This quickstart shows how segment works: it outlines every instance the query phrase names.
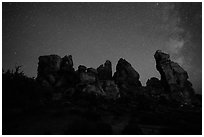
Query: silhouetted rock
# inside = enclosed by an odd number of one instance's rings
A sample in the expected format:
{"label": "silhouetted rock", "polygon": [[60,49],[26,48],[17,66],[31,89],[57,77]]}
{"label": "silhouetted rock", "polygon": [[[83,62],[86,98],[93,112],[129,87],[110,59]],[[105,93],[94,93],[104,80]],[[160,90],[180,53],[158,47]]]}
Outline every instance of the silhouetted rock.
{"label": "silhouetted rock", "polygon": [[53,86],[58,78],[59,72],[60,71],[61,59],[58,55],[49,55],[45,56],[41,56],[39,57],[38,70],[38,74],[37,79],[44,85],[45,85],[49,87],[49,86]]}
{"label": "silhouetted rock", "polygon": [[171,95],[172,93],[172,98],[178,101],[183,103],[188,104],[192,101],[190,101],[191,96],[193,96],[194,92],[192,88],[192,84],[186,79],[188,79],[188,75],[186,71],[180,66],[176,63],[170,60],[170,56],[167,54],[159,50],[157,50],[154,56],[156,61],[156,67],[157,69],[160,73],[161,77],[161,81],[166,91],[170,92]]}
{"label": "silhouetted rock", "polygon": [[74,71],[73,64],[72,56],[70,55],[68,56],[66,56],[62,58],[61,65],[61,71]]}
{"label": "silhouetted rock", "polygon": [[38,69],[38,75],[42,75],[44,74],[56,72],[60,70],[61,60],[60,56],[56,55],[48,55],[44,56],[40,56],[39,58]]}
{"label": "silhouetted rock", "polygon": [[112,65],[110,61],[108,59],[104,64],[99,66],[97,69],[99,80],[111,80],[112,78]]}
{"label": "silhouetted rock", "polygon": [[40,82],[42,86],[49,87],[53,87],[53,88],[57,87],[61,87],[65,86],[66,87],[73,86],[75,85],[77,81],[77,77],[74,69],[73,66],[72,56],[71,55],[61,58],[57,55],[47,55],[45,56],[40,56],[39,58],[38,69],[38,73],[37,80]]}
{"label": "silhouetted rock", "polygon": [[135,70],[131,65],[131,64],[126,61],[126,60],[121,58],[118,62],[116,67],[116,71],[113,76],[114,80],[119,87],[120,89],[120,91],[123,91],[125,92],[123,93],[120,93],[124,95],[124,94],[128,94],[129,93],[125,93],[126,92],[135,92],[139,86],[140,88],[141,86],[141,82],[139,80],[140,77],[138,72],[136,71]]}

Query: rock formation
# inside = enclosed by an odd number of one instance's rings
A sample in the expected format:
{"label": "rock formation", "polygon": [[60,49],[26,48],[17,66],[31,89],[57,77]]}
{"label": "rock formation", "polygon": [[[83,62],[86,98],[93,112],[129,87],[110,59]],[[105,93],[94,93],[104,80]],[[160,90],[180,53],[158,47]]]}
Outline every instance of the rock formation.
{"label": "rock formation", "polygon": [[170,60],[170,56],[169,55],[158,50],[154,55],[156,62],[156,67],[161,75],[161,80],[154,78],[149,79],[146,84],[146,87],[142,87],[145,89],[145,93],[140,93],[143,92],[141,83],[139,79],[140,77],[139,73],[133,68],[131,64],[124,59],[120,58],[118,62],[116,67],[116,71],[112,78],[112,66],[110,61],[108,60],[103,64],[96,69],[92,68],[88,68],[82,65],[78,66],[78,70],[76,71],[74,70],[72,56],[70,55],[62,58],[57,55],[40,56],[38,66],[38,74],[37,79],[39,83],[43,86],[53,90],[60,91],[70,91],[69,89],[73,89],[72,91],[77,91],[85,93],[89,93],[97,95],[105,96],[107,98],[116,99],[121,96],[122,97],[134,97],[134,95],[145,94],[160,96],[161,94],[165,94],[171,97],[172,99],[184,104],[191,104],[191,98],[194,94],[194,89],[193,91],[192,85],[188,80],[188,75],[186,71],[180,66],[176,63]]}
{"label": "rock formation", "polygon": [[141,86],[141,82],[139,80],[140,77],[138,72],[136,71],[135,70],[131,65],[131,64],[126,61],[126,60],[121,58],[118,62],[116,68],[116,72],[114,74],[113,78],[115,82],[118,86],[120,88],[121,94],[125,95],[126,94],[130,94],[128,93],[135,92],[139,86],[140,88]]}
{"label": "rock formation", "polygon": [[154,56],[154,57],[156,61],[156,67],[159,72],[161,76],[161,81],[163,85],[165,88],[165,90],[171,94],[173,99],[177,100],[178,102],[182,102],[185,104],[189,104],[191,99],[189,99],[193,96],[194,92],[192,88],[192,84],[188,81],[188,75],[186,71],[180,66],[176,63],[170,60],[170,56],[167,54],[159,50],[157,50]]}
{"label": "rock formation", "polygon": [[100,80],[111,80],[112,78],[112,65],[110,61],[108,60],[102,65],[101,65],[97,68],[98,76]]}
{"label": "rock formation", "polygon": [[59,87],[64,85],[69,86],[73,86],[76,82],[76,75],[73,66],[72,56],[70,55],[62,58],[57,55],[47,55],[45,56],[41,56],[39,57],[38,70],[37,80],[43,85],[44,85],[47,87],[53,87],[51,88]]}

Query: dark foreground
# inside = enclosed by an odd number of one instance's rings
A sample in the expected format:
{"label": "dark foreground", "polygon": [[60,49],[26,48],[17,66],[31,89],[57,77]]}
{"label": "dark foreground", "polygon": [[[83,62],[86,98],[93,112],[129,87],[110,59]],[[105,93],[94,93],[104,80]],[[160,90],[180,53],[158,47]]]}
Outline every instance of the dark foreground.
{"label": "dark foreground", "polygon": [[169,135],[171,134],[176,135],[183,134],[201,134],[202,126],[202,115],[201,110],[194,108],[185,108],[185,106],[181,108],[170,107],[159,105],[158,106],[150,105],[152,107],[145,106],[139,107],[137,103],[133,102],[127,102],[123,100],[117,101],[109,101],[101,99],[90,99],[86,100],[81,98],[72,102],[73,101],[60,102],[56,102],[45,107],[31,108],[23,109],[19,108],[13,109],[8,109],[3,111],[3,135],[56,135],[87,135],[91,134],[96,135],[107,135],[105,134],[113,135],[117,135],[152,134],[165,134]]}

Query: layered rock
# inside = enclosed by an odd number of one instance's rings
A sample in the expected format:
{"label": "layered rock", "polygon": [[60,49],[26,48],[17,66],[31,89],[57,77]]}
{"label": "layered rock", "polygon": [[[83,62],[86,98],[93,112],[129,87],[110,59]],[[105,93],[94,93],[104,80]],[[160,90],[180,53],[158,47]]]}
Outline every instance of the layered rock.
{"label": "layered rock", "polygon": [[111,80],[112,78],[112,65],[110,61],[108,60],[106,60],[106,62],[98,67],[97,69],[99,80]]}
{"label": "layered rock", "polygon": [[141,82],[139,80],[140,77],[138,72],[136,71],[135,70],[131,65],[131,64],[124,59],[121,58],[118,62],[116,68],[116,72],[114,74],[113,78],[116,83],[119,87],[122,95],[123,94],[124,95],[129,93],[126,92],[135,92],[135,89],[136,91],[138,87],[141,87]]}
{"label": "layered rock", "polygon": [[154,56],[154,57],[156,61],[156,67],[159,72],[161,76],[161,81],[166,91],[170,93],[174,99],[180,102],[184,102],[186,104],[190,103],[191,97],[192,95],[193,97],[194,92],[192,88],[192,84],[188,81],[188,75],[186,71],[180,66],[176,63],[170,60],[170,56],[168,54],[161,52],[163,51],[157,50]]}

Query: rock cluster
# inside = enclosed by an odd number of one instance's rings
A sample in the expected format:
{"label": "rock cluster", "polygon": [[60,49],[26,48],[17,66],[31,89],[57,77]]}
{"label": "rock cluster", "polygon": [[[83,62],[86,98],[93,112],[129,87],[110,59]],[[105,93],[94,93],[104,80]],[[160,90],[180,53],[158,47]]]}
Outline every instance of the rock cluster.
{"label": "rock cluster", "polygon": [[[113,80],[112,75],[112,69],[111,62],[107,61],[103,64],[105,65],[100,65],[97,69],[91,68],[87,68],[86,66],[80,65],[78,66],[78,70],[75,71],[73,67],[73,63],[72,56],[70,55],[62,58],[57,55],[48,55],[44,56],[39,57],[37,81],[44,87],[53,91],[58,91],[54,93],[53,92],[53,97],[55,101],[56,99],[57,101],[56,96],[61,97],[63,93],[74,95],[72,93],[78,91],[82,93],[93,94],[97,96],[103,96],[106,98],[111,99],[115,99],[119,97],[120,95],[118,87]],[[60,92],[62,89],[65,93]],[[70,91],[71,93],[66,93]]]}
{"label": "rock cluster", "polygon": [[156,61],[156,67],[159,72],[161,76],[161,81],[162,85],[165,89],[171,96],[174,99],[179,102],[184,102],[182,103],[187,104],[191,103],[191,98],[194,94],[193,87],[192,89],[192,85],[188,79],[188,75],[186,71],[180,66],[176,63],[170,60],[170,55],[162,52],[163,51],[157,50],[154,56],[154,57]]}
{"label": "rock cluster", "polygon": [[109,99],[116,99],[120,97],[133,97],[138,94],[141,94],[141,92],[146,92],[152,96],[168,95],[172,100],[185,104],[190,104],[192,96],[194,95],[194,91],[191,84],[188,80],[188,75],[186,71],[180,66],[176,63],[170,60],[170,56],[159,50],[155,53],[154,57],[156,61],[156,68],[161,75],[161,79],[156,78],[154,77],[148,80],[145,87],[142,87],[140,80],[140,75],[132,66],[129,62],[122,58],[120,58],[118,62],[116,67],[116,71],[112,77],[112,63],[108,60],[103,64],[96,69],[92,68],[88,68],[82,65],[79,65],[77,70],[75,71],[73,67],[73,62],[71,54],[62,58],[57,55],[40,56],[38,66],[38,74],[37,79],[41,84],[44,88],[45,87],[56,90],[63,89],[67,92],[70,91],[73,93],[77,91],[81,93],[93,94],[97,96],[102,96]]}

